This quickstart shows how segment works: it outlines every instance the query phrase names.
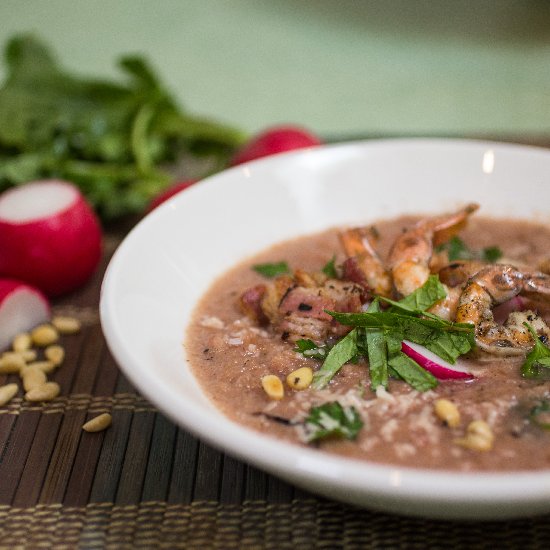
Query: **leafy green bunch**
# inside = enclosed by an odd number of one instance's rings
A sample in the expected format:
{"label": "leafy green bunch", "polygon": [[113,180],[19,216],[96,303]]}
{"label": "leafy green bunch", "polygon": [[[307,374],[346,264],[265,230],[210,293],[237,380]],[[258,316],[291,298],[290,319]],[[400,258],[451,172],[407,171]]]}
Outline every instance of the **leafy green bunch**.
{"label": "leafy green bunch", "polygon": [[165,166],[176,164],[182,157],[208,156],[213,158],[214,170],[220,169],[245,138],[241,132],[217,123],[190,115],[177,106],[144,59],[136,56],[123,57],[118,64],[127,77],[126,84],[76,76],[62,69],[46,46],[33,36],[24,35],[11,38],[5,49],[6,77],[0,92],[0,192],[14,185],[41,178],[56,177],[77,183],[103,220],[143,211],[148,201],[171,183],[172,176]]}

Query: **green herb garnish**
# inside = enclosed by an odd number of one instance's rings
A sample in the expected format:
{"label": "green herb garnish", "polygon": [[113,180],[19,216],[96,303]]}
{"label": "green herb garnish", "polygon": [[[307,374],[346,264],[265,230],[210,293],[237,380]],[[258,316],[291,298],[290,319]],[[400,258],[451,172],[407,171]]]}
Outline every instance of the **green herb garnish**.
{"label": "green herb garnish", "polygon": [[313,376],[312,387],[315,389],[321,389],[326,386],[343,365],[353,359],[358,354],[357,339],[357,330],[352,330],[335,345],[331,349],[322,366]]}
{"label": "green herb garnish", "polygon": [[296,348],[293,350],[300,353],[305,357],[318,359],[322,360],[326,358],[329,348],[328,346],[320,346],[311,340],[309,339],[300,339],[295,342]]}
{"label": "green herb garnish", "polygon": [[534,346],[528,354],[524,363],[522,366],[521,371],[522,376],[526,378],[546,378],[549,373],[545,369],[550,368],[550,349],[542,343],[533,327],[525,321],[524,326],[526,326],[534,340],[535,344]]}
{"label": "green herb garnish", "polygon": [[290,269],[286,261],[282,261],[275,263],[269,263],[253,265],[252,269],[263,276],[267,278],[273,278],[285,274],[290,273]]}
{"label": "green herb garnish", "polygon": [[412,298],[408,297],[399,302],[388,301],[393,304],[390,311],[380,311],[379,303],[376,299],[365,313],[343,313],[326,311],[335,319],[342,324],[353,327],[350,333],[333,347],[319,371],[314,376],[312,384],[313,389],[322,389],[347,361],[358,355],[368,356],[371,373],[371,388],[375,390],[380,385],[387,387],[387,375],[392,374],[404,380],[417,390],[422,391],[437,386],[437,379],[400,351],[403,340],[409,340],[425,347],[450,363],[455,363],[457,358],[475,347],[473,326],[469,324],[453,323],[418,309],[417,306],[429,308],[437,301],[441,299],[440,283],[430,278],[416,293]]}
{"label": "green herb garnish", "polygon": [[335,264],[336,257],[334,255],[331,260],[322,268],[322,271],[327,277],[332,278],[338,278],[338,275]]}
{"label": "green herb garnish", "polygon": [[110,219],[133,213],[140,213],[151,199],[173,182],[173,176],[163,166],[176,164],[183,157],[208,157],[208,171],[212,172],[226,165],[228,158],[246,137],[239,131],[189,114],[178,106],[142,57],[124,56],[118,64],[126,79],[119,82],[82,77],[64,70],[44,44],[32,36],[24,35],[10,39],[5,49],[6,77],[0,90],[0,191],[27,181],[53,177],[70,180],[78,185],[103,219]]}
{"label": "green herb garnish", "polygon": [[[388,375],[387,346],[384,331],[380,330],[370,330],[368,331],[363,331],[369,364],[369,374],[371,382],[371,387],[374,391],[379,386],[388,387]],[[369,306],[368,313],[376,313],[380,312],[380,307],[379,302],[376,298]]]}
{"label": "green herb garnish", "polygon": [[389,303],[393,306],[392,311],[408,312],[414,314],[425,314],[427,310],[439,301],[445,298],[447,294],[444,286],[435,275],[431,275],[423,285],[399,301],[394,301],[386,298],[382,298],[385,302]]}
{"label": "green herb garnish", "polygon": [[464,260],[481,260],[486,262],[495,263],[501,258],[503,254],[499,247],[495,246],[487,247],[479,251],[471,250],[458,236],[454,236],[450,240],[436,248],[436,252],[447,251],[449,261]]}
{"label": "green herb garnish", "polygon": [[530,420],[535,424],[541,428],[545,430],[550,430],[550,401],[544,400],[531,409],[529,416]]}
{"label": "green herb garnish", "polygon": [[306,440],[310,442],[331,437],[345,438],[351,440],[355,439],[363,424],[360,416],[354,407],[343,407],[339,402],[335,401],[326,403],[320,406],[312,407],[307,418],[305,420]]}

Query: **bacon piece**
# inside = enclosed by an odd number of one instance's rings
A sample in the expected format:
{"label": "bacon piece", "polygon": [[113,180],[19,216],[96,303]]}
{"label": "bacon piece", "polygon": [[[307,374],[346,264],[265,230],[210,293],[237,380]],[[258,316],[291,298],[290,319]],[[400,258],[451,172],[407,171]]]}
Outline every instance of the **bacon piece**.
{"label": "bacon piece", "polygon": [[252,320],[261,325],[268,324],[269,321],[262,308],[262,301],[266,293],[267,288],[264,284],[260,284],[246,290],[240,297],[240,305],[243,310]]}
{"label": "bacon piece", "polygon": [[280,333],[282,338],[292,342],[302,338],[310,339],[318,343],[322,343],[332,336],[345,335],[351,329],[336,322],[326,311],[353,312],[360,312],[362,305],[368,298],[369,294],[363,286],[349,280],[330,279],[323,273],[308,273],[302,270],[297,270],[293,277],[286,275],[280,276],[268,285],[258,285],[245,291],[240,299],[243,310],[256,322],[262,324],[270,324],[275,331]]}

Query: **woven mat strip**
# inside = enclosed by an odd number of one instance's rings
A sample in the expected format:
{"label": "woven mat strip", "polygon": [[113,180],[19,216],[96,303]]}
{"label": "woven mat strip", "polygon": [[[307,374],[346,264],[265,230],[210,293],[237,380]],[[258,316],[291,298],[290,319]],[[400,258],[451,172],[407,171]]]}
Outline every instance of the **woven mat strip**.
{"label": "woven mat strip", "polygon": [[397,517],[322,500],[311,499],[283,504],[274,504],[263,501],[249,501],[239,505],[196,500],[193,504],[171,505],[165,502],[152,501],[134,505],[120,506],[112,503],[92,504],[81,507],[65,507],[61,505],[40,505],[30,508],[0,507],[0,548],[121,548],[210,548],[223,550],[254,548],[278,549],[337,548],[394,548],[513,549],[547,549],[550,538],[550,524],[546,518],[486,523],[437,521]]}

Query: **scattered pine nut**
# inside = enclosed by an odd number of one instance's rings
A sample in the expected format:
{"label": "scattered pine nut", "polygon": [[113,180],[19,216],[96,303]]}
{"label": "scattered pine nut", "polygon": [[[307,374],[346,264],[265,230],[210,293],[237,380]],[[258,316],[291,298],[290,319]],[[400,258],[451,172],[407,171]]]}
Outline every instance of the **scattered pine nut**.
{"label": "scattered pine nut", "polygon": [[18,390],[18,385],[14,383],[11,383],[0,387],[0,406],[3,406],[9,403],[13,397],[17,394]]}
{"label": "scattered pine nut", "polygon": [[312,381],[313,375],[313,370],[309,367],[302,367],[292,372],[287,376],[286,381],[289,387],[295,390],[302,390],[307,389],[310,385]]}
{"label": "scattered pine nut", "polygon": [[21,369],[25,367],[25,361],[19,353],[15,352],[4,352],[0,358],[0,374],[8,374],[19,373]]}
{"label": "scattered pine nut", "polygon": [[47,378],[45,373],[41,369],[31,366],[27,366],[21,370],[20,374],[25,392],[29,392],[31,390],[43,386],[47,382]]}
{"label": "scattered pine nut", "polygon": [[53,326],[49,324],[42,324],[33,329],[31,333],[32,340],[35,345],[39,347],[45,347],[56,342],[59,336],[57,329]]}
{"label": "scattered pine nut", "polygon": [[29,391],[25,394],[25,399],[28,401],[35,402],[48,401],[52,400],[59,395],[60,391],[60,386],[55,382],[47,382],[41,386],[40,386]]}
{"label": "scattered pine nut", "polygon": [[48,360],[42,361],[34,361],[27,364],[26,368],[35,368],[45,373],[46,374],[50,374],[56,370],[56,365],[52,361]]}
{"label": "scattered pine nut", "polygon": [[110,426],[112,422],[112,416],[108,413],[103,413],[87,421],[82,427],[82,429],[88,432],[98,432],[104,430]]}
{"label": "scattered pine nut", "polygon": [[37,358],[37,351],[33,349],[27,349],[29,350],[25,350],[17,352],[23,359],[26,363],[33,361]]}
{"label": "scattered pine nut", "polygon": [[60,334],[75,334],[79,332],[81,328],[81,321],[73,317],[65,316],[54,316],[51,322],[53,326],[57,329]]}
{"label": "scattered pine nut", "polygon": [[26,351],[30,349],[32,344],[32,339],[29,333],[25,332],[19,334],[15,336],[12,342],[12,347],[13,351],[18,352],[22,352]]}
{"label": "scattered pine nut", "polygon": [[484,420],[475,420],[470,423],[467,428],[467,432],[464,438],[455,440],[455,443],[471,450],[484,452],[492,449],[494,442],[494,435],[489,425]]}
{"label": "scattered pine nut", "polygon": [[63,362],[65,354],[64,348],[59,345],[55,344],[49,346],[44,350],[44,354],[45,358],[51,362],[56,366],[58,366]]}
{"label": "scattered pine nut", "polygon": [[452,428],[458,427],[460,423],[460,414],[458,409],[454,403],[446,399],[437,399],[434,404],[434,410],[437,417],[441,420],[448,426]]}
{"label": "scattered pine nut", "polygon": [[273,375],[265,375],[261,380],[262,386],[267,395],[272,399],[279,400],[283,398],[284,394],[284,387],[281,380],[277,376]]}

